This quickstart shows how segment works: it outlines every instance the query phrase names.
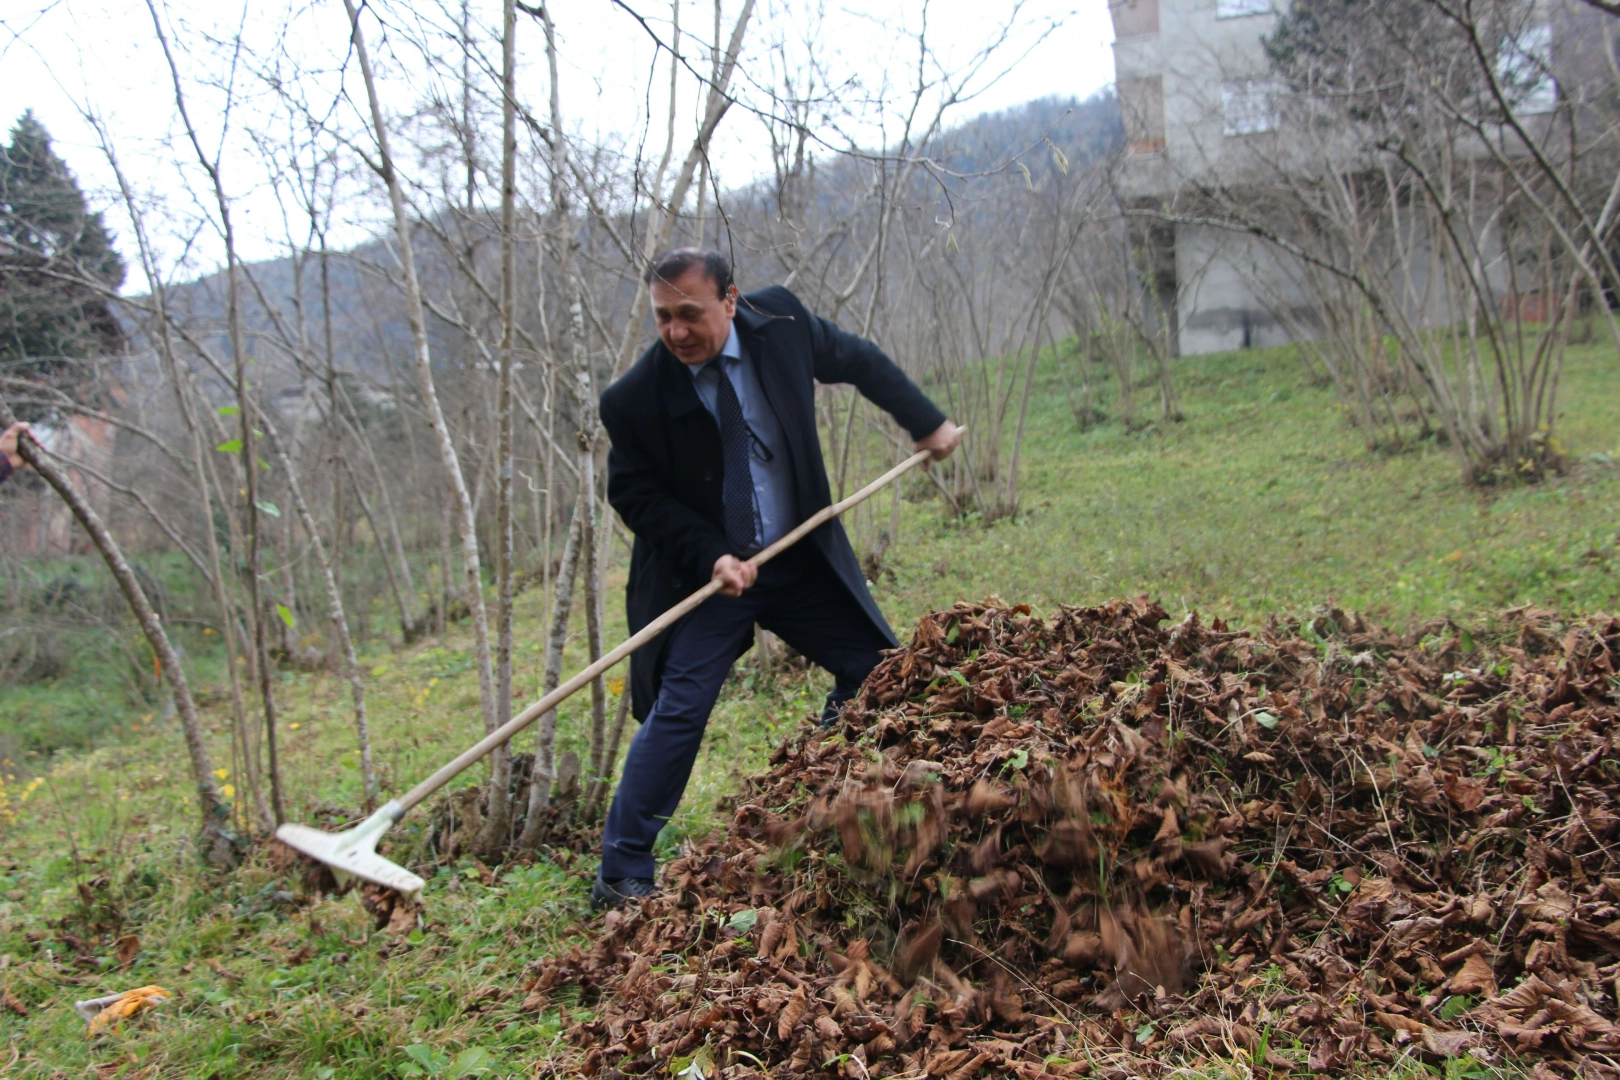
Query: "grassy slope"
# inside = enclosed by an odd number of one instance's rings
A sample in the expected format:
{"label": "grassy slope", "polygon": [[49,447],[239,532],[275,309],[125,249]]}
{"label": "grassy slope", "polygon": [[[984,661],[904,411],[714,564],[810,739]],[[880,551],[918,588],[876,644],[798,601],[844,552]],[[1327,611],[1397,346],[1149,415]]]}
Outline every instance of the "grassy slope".
{"label": "grassy slope", "polygon": [[[36,755],[46,756],[58,749],[87,750],[105,740],[133,709],[135,716],[154,711],[161,701],[151,664],[151,652],[136,626],[124,618],[124,602],[98,556],[87,554],[29,562],[16,583],[22,596],[10,599],[18,624],[5,629],[26,632],[30,639],[17,650],[25,658],[0,700],[0,767],[9,762],[11,771],[34,772]],[[190,608],[196,580],[185,556],[174,553],[137,558],[136,562],[178,611]],[[217,636],[211,637],[195,624],[170,625],[178,647],[201,664],[201,679],[225,678]],[[108,626],[121,623],[116,634]]]}
{"label": "grassy slope", "polygon": [[1185,362],[1180,384],[1187,421],[1128,435],[1112,424],[1081,434],[1069,419],[1056,384],[1048,387],[1048,407],[1034,417],[1028,450],[1026,514],[989,530],[912,529],[899,553],[899,583],[881,596],[889,610],[913,616],[947,597],[994,591],[1041,607],[1146,591],[1175,611],[1185,606],[1251,621],[1332,601],[1398,623],[1532,602],[1574,611],[1620,606],[1620,577],[1615,574],[1615,524],[1609,511],[1620,491],[1620,475],[1590,455],[1620,456],[1620,376],[1611,353],[1588,349],[1573,357],[1563,385],[1559,438],[1577,464],[1572,478],[1483,496],[1466,488],[1452,459],[1435,447],[1394,455],[1368,453],[1341,418],[1329,392],[1307,385],[1287,351],[1251,352]]}
{"label": "grassy slope", "polygon": [[[6,789],[13,821],[0,812],[0,984],[29,1010],[27,1019],[0,1008],[0,1071],[23,1078],[81,1074],[93,1062],[107,1075],[365,1077],[452,1075],[481,1063],[498,1075],[526,1076],[561,1032],[561,1017],[520,1012],[522,969],[578,926],[590,859],[550,861],[505,872],[490,886],[468,862],[440,868],[429,887],[429,929],[385,959],[352,897],[298,909],[260,859],[230,876],[205,875],[188,855],[189,805],[175,729],[141,725],[132,711],[117,738],[90,754],[59,757],[25,801],[20,782]],[[933,501],[912,502],[877,594],[897,626],[958,597],[996,593],[1046,609],[1131,592],[1250,621],[1332,600],[1399,624],[1445,614],[1463,618],[1524,601],[1571,611],[1618,607],[1613,506],[1620,476],[1589,455],[1616,452],[1620,366],[1597,350],[1573,358],[1560,436],[1581,467],[1565,480],[1485,497],[1461,487],[1454,462],[1434,447],[1392,457],[1365,453],[1325,392],[1308,385],[1285,353],[1251,353],[1186,362],[1182,379],[1186,423],[1129,435],[1114,425],[1077,433],[1054,379],[1042,386],[1026,461],[1027,514],[991,527],[944,525]],[[477,699],[466,633],[367,660],[374,733],[384,777],[397,791],[475,736]],[[719,710],[687,800],[665,841],[717,824],[716,800],[760,764],[770,743],[809,710],[825,683],[816,675],[768,683],[740,674]],[[288,802],[298,816],[359,801],[343,687],[331,677],[286,674]],[[70,1001],[154,981],[184,996],[124,1034],[88,1044]],[[521,598],[520,640],[538,640],[543,601],[535,592]],[[534,693],[542,667],[538,650],[526,647],[517,665],[520,697]],[[562,745],[579,748],[582,700],[564,709]],[[119,931],[138,935],[140,949],[121,971],[112,944]],[[60,942],[62,928],[92,943],[82,960]],[[228,768],[223,713],[215,712],[217,754]]]}

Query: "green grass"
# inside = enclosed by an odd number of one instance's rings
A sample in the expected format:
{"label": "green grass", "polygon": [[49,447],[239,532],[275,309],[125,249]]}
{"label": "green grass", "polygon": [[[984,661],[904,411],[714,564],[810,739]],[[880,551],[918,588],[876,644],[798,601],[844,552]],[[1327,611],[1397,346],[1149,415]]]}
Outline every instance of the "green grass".
{"label": "green grass", "polygon": [[[0,630],[0,763],[9,762],[10,771],[32,774],[57,750],[85,751],[110,738],[129,716],[163,711],[164,696],[155,675],[151,650],[128,615],[125,603],[97,555],[80,555],[10,564],[17,573],[0,576],[0,610],[6,623]],[[155,590],[160,611],[178,615],[192,605],[196,583],[189,563],[180,554],[159,554],[136,559],[137,571]],[[203,681],[224,677],[218,636],[205,631],[200,622],[171,618],[170,632]]]}
{"label": "green grass", "polygon": [[[103,1076],[374,1078],[489,1070],[488,1075],[528,1076],[563,1036],[566,998],[539,1014],[521,1009],[527,967],[577,932],[594,859],[563,854],[485,878],[469,860],[429,869],[427,929],[387,954],[353,897],[300,906],[258,856],[230,875],[200,870],[190,845],[194,820],[177,726],[142,701],[112,698],[95,749],[41,760],[39,782],[8,781],[0,814],[0,983],[30,1014],[0,1010],[0,1073],[16,1077]],[[1186,422],[1125,433],[1116,423],[1079,433],[1053,372],[1043,372],[1026,452],[1023,512],[991,525],[948,519],[916,480],[876,593],[901,633],[920,612],[991,592],[1044,610],[1138,592],[1247,623],[1332,602],[1402,625],[1442,616],[1481,622],[1502,607],[1529,602],[1571,613],[1620,607],[1613,514],[1620,476],[1607,462],[1620,438],[1620,363],[1595,347],[1571,356],[1559,433],[1574,469],[1547,484],[1482,493],[1463,486],[1457,461],[1432,444],[1394,455],[1367,452],[1326,391],[1310,384],[1286,350],[1187,360],[1179,368]],[[464,627],[406,650],[375,649],[364,658],[379,768],[386,787],[399,792],[479,734],[470,638]],[[817,675],[762,679],[743,666],[726,690],[684,805],[664,837],[666,849],[725,820],[716,803],[761,766],[771,744],[816,707],[827,681]],[[327,674],[281,674],[288,807],[299,819],[357,805],[360,787],[344,684]],[[89,1043],[71,1001],[155,981],[182,996],[117,1034]],[[517,695],[534,697],[541,677],[542,598],[536,590],[520,598]],[[220,671],[205,664],[196,679],[217,701],[207,710],[217,764],[230,768]],[[563,707],[559,748],[582,750],[583,696]],[[140,948],[121,970],[115,942],[133,932]],[[427,822],[420,812],[400,828],[404,844]],[[609,638],[622,634],[622,613],[611,603]],[[2,734],[17,700],[8,688],[0,719]],[[570,668],[582,662],[580,636],[570,645]]]}
{"label": "green grass", "polygon": [[1620,607],[1614,506],[1620,493],[1620,371],[1611,349],[1572,350],[1557,435],[1572,466],[1569,474],[1541,484],[1482,491],[1464,484],[1456,459],[1432,443],[1397,454],[1368,451],[1345,421],[1329,390],[1311,385],[1287,348],[1185,360],[1178,375],[1186,421],[1128,433],[1111,423],[1082,434],[1070,418],[1054,376],[1043,380],[1045,407],[1034,411],[1027,448],[1022,513],[989,527],[942,527],[936,513],[912,517],[889,561],[895,577],[880,583],[879,600],[901,623],[952,598],[995,593],[1046,609],[1147,592],[1175,612],[1190,607],[1247,623],[1332,602],[1399,626],[1442,616],[1466,617],[1527,602],[1579,613]]}

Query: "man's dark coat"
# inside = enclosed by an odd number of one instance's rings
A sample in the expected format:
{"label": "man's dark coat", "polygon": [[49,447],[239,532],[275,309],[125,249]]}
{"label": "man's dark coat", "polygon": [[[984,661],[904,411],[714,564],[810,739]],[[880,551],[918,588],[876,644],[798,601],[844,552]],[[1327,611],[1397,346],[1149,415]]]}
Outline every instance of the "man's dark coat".
{"label": "man's dark coat", "polygon": [[[690,371],[659,341],[602,394],[600,412],[612,443],[608,459],[608,499],[635,536],[626,599],[629,628],[634,633],[708,581],[718,557],[736,553],[725,537],[722,513],[723,458],[719,426],[697,396]],[[939,427],[946,417],[878,347],[811,313],[787,288],[773,287],[740,297],[733,324],[783,430],[786,447],[771,449],[790,455],[798,523],[832,502],[817,432],[814,405],[814,383],[851,383],[919,440]],[[814,545],[873,624],[894,645],[895,636],[866,588],[863,575],[841,523],[834,519],[800,542]],[[668,632],[632,656],[631,682],[633,714],[643,720],[656,700]]]}

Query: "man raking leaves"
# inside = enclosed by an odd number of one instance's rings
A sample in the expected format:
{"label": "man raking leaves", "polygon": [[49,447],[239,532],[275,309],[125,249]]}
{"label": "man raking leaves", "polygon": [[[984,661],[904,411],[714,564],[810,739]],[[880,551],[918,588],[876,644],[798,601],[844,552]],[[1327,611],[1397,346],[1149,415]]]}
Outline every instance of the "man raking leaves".
{"label": "man raking leaves", "polygon": [[[837,517],[920,464],[948,456],[962,435],[877,347],[809,314],[786,289],[768,289],[738,301],[727,262],[718,253],[682,249],[657,259],[648,273],[662,340],[603,396],[602,415],[612,440],[608,497],[637,535],[626,601],[632,636],[355,827],[337,835],[290,823],[276,830],[279,842],[332,871],[340,885],[357,878],[383,890],[373,901],[386,911],[421,894],[425,881],[375,852],[380,838],[409,810],[627,656],[636,655],[631,682],[637,717],[646,721],[631,748],[607,825],[604,848],[616,857],[593,887],[593,904],[607,906],[653,893],[651,849],[658,830],[680,800],[711,707],[731,663],[746,649],[755,620],[772,629],[837,677],[826,716],[853,693],[895,637],[871,599]],[[832,504],[814,424],[813,381],[850,381],[917,435],[917,453],[847,498]],[[774,472],[752,468],[780,460],[792,467]]]}
{"label": "man raking leaves", "polygon": [[897,639],[870,594],[842,525],[831,519],[781,558],[758,570],[744,561],[832,502],[815,421],[815,383],[850,383],[912,434],[917,450],[943,460],[960,442],[959,430],[878,347],[809,312],[793,293],[777,286],[739,297],[728,260],[716,251],[682,247],[656,258],[645,272],[660,338],[601,398],[601,416],[612,442],[608,463],[608,500],[636,536],[625,600],[629,626],[639,630],[705,577],[722,581],[721,594],[706,601],[631,659],[632,713],[643,723],[632,742],[604,828],[602,864],[591,895],[598,909],[655,892],[653,842],[680,802],[713,705],[732,663],[751,645],[756,622],[836,677],[823,716],[831,719]]}

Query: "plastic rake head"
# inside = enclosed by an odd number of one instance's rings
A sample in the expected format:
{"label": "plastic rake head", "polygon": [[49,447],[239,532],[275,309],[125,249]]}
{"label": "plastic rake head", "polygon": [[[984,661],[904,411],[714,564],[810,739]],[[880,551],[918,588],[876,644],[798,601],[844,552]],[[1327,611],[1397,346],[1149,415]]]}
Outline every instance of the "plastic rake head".
{"label": "plastic rake head", "polygon": [[284,824],[277,829],[276,838],[305,855],[331,868],[340,885],[356,877],[396,891],[411,899],[417,898],[426,885],[422,878],[378,854],[375,849],[381,837],[403,815],[404,810],[397,801],[391,801],[354,828],[335,834],[294,823]]}

